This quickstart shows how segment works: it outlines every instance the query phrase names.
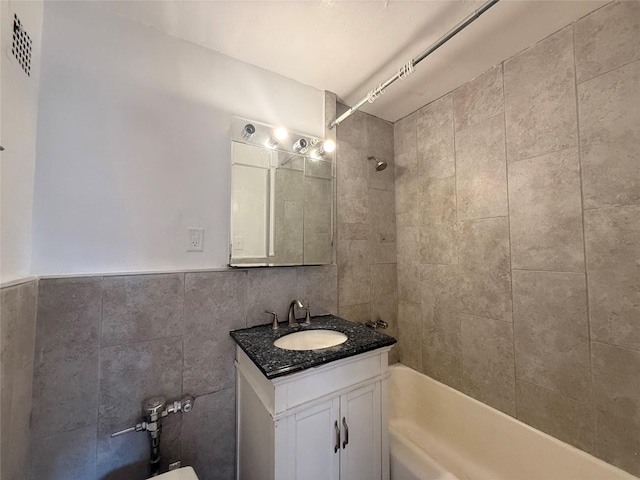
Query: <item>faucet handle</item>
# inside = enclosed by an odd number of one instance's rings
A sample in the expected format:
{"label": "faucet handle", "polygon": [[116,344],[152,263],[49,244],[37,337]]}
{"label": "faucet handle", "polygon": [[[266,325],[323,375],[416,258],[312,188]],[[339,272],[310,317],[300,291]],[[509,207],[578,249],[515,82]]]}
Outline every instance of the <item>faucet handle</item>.
{"label": "faucet handle", "polygon": [[304,307],[303,308],[305,311],[305,320],[300,324],[306,326],[310,325],[311,321],[310,309],[311,307],[310,303],[306,303],[308,304]]}
{"label": "faucet handle", "polygon": [[273,330],[277,330],[279,328],[278,319],[277,313],[273,311],[269,311],[265,310],[265,313],[272,315],[272,328]]}

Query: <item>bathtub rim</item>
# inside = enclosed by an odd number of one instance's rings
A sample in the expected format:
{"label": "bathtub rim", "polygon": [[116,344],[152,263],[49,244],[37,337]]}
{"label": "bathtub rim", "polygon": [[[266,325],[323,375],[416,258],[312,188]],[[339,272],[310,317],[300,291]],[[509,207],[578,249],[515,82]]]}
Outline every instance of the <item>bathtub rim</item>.
{"label": "bathtub rim", "polygon": [[[420,381],[426,382],[435,388],[441,389],[481,409],[488,414],[497,416],[507,422],[513,423],[515,427],[525,430],[527,434],[539,436],[560,449],[567,450],[572,454],[576,455],[585,461],[594,463],[604,470],[609,471],[614,479],[623,480],[640,480],[640,477],[637,477],[630,473],[591,454],[523,422],[517,418],[509,415],[474,398],[429,376],[398,362],[389,366],[390,382],[392,382],[396,372],[402,372],[407,375],[420,377]],[[392,423],[398,416],[394,416],[397,412],[392,399],[392,395],[390,395],[389,422]]]}

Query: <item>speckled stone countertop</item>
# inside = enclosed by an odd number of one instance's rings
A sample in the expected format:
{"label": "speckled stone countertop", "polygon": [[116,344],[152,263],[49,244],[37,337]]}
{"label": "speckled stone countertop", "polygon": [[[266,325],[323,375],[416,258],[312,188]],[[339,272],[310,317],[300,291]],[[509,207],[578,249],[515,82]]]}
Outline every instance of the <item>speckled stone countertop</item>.
{"label": "speckled stone countertop", "polygon": [[[289,328],[286,322],[280,323],[280,329],[273,331],[271,324],[231,331],[230,334],[240,347],[268,379],[272,379],[307,369],[383,347],[392,345],[396,343],[396,339],[388,335],[373,330],[363,324],[351,322],[332,315],[313,317],[310,326],[302,326]],[[349,338],[344,343],[323,349],[298,351],[281,349],[273,344],[275,340],[285,335],[299,331],[314,329],[336,330],[343,333]]]}

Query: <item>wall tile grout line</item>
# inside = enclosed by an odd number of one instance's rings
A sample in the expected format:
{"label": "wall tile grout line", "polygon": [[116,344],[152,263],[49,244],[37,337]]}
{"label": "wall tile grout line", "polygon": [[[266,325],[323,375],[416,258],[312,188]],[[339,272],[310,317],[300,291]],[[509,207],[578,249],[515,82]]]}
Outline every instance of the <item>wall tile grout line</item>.
{"label": "wall tile grout line", "polygon": [[507,109],[507,105],[505,84],[504,61],[501,65],[503,108],[504,145],[505,173],[507,211],[507,222],[508,230],[509,252],[510,286],[511,308],[512,338],[513,365],[515,413],[515,418],[519,417],[519,410],[518,389],[517,387],[518,377],[516,343],[516,323],[514,301],[513,274],[513,268],[511,228],[511,220],[510,216],[511,212],[510,203],[509,178],[509,165],[507,147],[508,138],[506,113]]}
{"label": "wall tile grout line", "polygon": [[612,343],[599,340],[593,340],[589,343],[595,344],[599,344],[608,346],[622,349],[637,353],[640,352],[640,348],[636,348],[623,345],[615,344]]}
{"label": "wall tile grout line", "polygon": [[[458,213],[458,175],[457,142],[456,116],[455,111],[455,102],[457,95],[453,92],[452,99],[452,122],[453,144],[454,166],[454,188],[455,218],[454,234],[455,236],[455,265],[457,265],[457,274],[456,283],[461,282],[461,273],[462,267],[460,255],[460,222]],[[460,376],[463,390],[464,388],[464,370],[462,348],[462,320],[460,315],[456,313],[456,318],[455,323],[460,333],[460,340],[459,338],[460,349],[459,353],[461,366]],[[456,307],[460,307],[459,301],[455,301]]]}
{"label": "wall tile grout line", "polygon": [[[44,435],[32,436],[30,438],[32,441],[45,439],[57,436],[63,434],[65,434],[81,430],[87,429],[91,427],[95,427],[97,436],[97,431],[98,423],[89,423],[91,424],[76,426],[72,428],[60,430],[52,433],[48,433]],[[96,458],[97,456],[97,447],[96,449]],[[97,458],[95,460],[97,463]]]}
{"label": "wall tile grout line", "polygon": [[533,269],[519,268],[515,268],[511,270],[513,271],[530,272],[539,272],[556,273],[577,274],[585,275],[587,273],[584,271],[577,271],[559,270],[555,270]]}
{"label": "wall tile grout line", "polygon": [[560,148],[554,149],[549,150],[543,153],[538,154],[523,158],[516,159],[518,160],[507,161],[508,164],[513,164],[522,162],[528,160],[533,160],[537,158],[547,156],[551,154],[563,152],[566,150],[575,149],[580,145],[576,144]]}
{"label": "wall tile grout line", "polygon": [[174,335],[166,337],[138,340],[127,342],[115,344],[109,344],[99,348],[103,349],[107,349],[119,347],[129,346],[162,341],[180,339],[184,336],[181,334],[178,335]]}
{"label": "wall tile grout line", "polygon": [[592,415],[592,425],[593,431],[590,440],[593,451],[597,453],[598,424],[595,403],[593,372],[592,343],[592,335],[590,306],[589,283],[586,232],[586,219],[584,205],[585,201],[584,192],[584,178],[582,162],[581,134],[580,129],[580,111],[578,87],[575,41],[575,31],[576,21],[571,25],[572,31],[572,52],[574,72],[574,86],[576,121],[576,135],[578,146],[578,157],[580,188],[580,203],[581,209],[582,231],[584,273],[586,308],[587,336],[589,363],[589,377],[591,397],[590,398],[590,407]]}
{"label": "wall tile grout line", "polygon": [[570,400],[579,404],[588,405],[588,403],[581,400],[582,399],[572,397],[543,385],[541,385],[532,381],[523,379],[519,378],[521,379],[517,379],[517,382],[520,382],[535,386],[546,391],[562,397]]}
{"label": "wall tile grout line", "polygon": [[632,202],[632,203],[616,205],[605,205],[597,207],[593,207],[583,208],[583,211],[594,211],[612,209],[618,209],[630,206],[640,205],[640,202]]}
{"label": "wall tile grout line", "polygon": [[[639,62],[640,62],[640,58],[621,64],[615,67],[605,71],[599,73],[587,79],[578,82],[576,78],[576,88],[578,85],[582,85],[600,77],[633,64]],[[574,60],[575,62],[575,55]]]}
{"label": "wall tile grout line", "polygon": [[498,215],[500,216],[481,217],[475,218],[471,218],[460,220],[458,220],[458,223],[478,221],[501,218],[507,218],[510,216],[508,215]]}

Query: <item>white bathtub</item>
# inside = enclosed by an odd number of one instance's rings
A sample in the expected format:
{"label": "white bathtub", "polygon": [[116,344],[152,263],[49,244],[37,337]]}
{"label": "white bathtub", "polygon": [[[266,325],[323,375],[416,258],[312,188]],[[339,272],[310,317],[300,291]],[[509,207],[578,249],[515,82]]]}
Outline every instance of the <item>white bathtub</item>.
{"label": "white bathtub", "polygon": [[402,365],[390,366],[391,375],[389,384],[390,420],[391,480],[607,480],[612,479],[639,480],[633,476],[588,454],[531,427],[449,387]]}

